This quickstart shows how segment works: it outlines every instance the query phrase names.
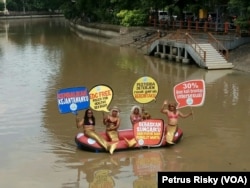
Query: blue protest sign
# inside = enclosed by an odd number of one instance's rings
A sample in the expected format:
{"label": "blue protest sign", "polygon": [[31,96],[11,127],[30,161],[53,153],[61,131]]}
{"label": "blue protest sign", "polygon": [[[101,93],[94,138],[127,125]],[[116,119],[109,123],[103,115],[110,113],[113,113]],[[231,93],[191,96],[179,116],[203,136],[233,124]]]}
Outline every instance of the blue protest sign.
{"label": "blue protest sign", "polygon": [[58,106],[60,113],[64,114],[65,113],[69,113],[71,112],[76,114],[79,110],[85,109],[89,108],[90,104],[90,99],[88,90],[84,87],[76,87],[74,88],[66,88],[62,89],[57,92],[57,96]]}

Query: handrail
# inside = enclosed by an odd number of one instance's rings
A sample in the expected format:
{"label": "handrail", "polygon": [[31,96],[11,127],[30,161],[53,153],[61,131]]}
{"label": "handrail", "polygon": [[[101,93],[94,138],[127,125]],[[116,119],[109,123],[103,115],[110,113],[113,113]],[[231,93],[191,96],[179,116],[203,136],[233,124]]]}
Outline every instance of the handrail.
{"label": "handrail", "polygon": [[200,46],[195,40],[189,33],[185,33],[186,40],[186,44],[190,44],[190,45],[201,58],[203,59],[204,63],[206,63],[206,51],[201,48]]}
{"label": "handrail", "polygon": [[[176,30],[178,31],[173,34],[175,35],[173,35],[168,39],[173,40],[175,40],[173,41],[179,42],[181,41],[187,43],[185,44],[190,44],[190,45],[194,50],[200,57],[204,62],[205,64],[206,62],[206,51],[201,48],[200,46],[190,34],[186,32],[183,36],[183,33],[179,31],[181,30]],[[149,41],[147,43],[147,50],[148,52],[149,45],[153,43],[156,40],[160,38],[159,34],[158,36],[153,38]],[[193,44],[195,45],[192,45]]]}
{"label": "handrail", "polygon": [[146,46],[147,44],[147,51],[148,53],[149,46],[155,41],[160,38],[160,32],[158,29],[157,34],[157,35],[149,40],[149,42],[148,40]]}
{"label": "handrail", "polygon": [[[206,22],[198,21],[190,21],[192,20],[185,21],[181,20],[163,21],[157,21],[157,19],[152,19],[148,21],[149,26],[153,26],[154,28],[163,29],[174,30],[181,29],[185,29],[189,31],[190,32],[194,31],[199,32],[214,32],[222,34],[226,34],[226,35],[230,34],[234,34],[235,35],[240,36],[241,30],[242,30],[239,25],[233,28],[229,28],[229,24],[228,22],[220,23],[211,22],[205,21]],[[250,35],[250,31],[248,31],[247,34]],[[217,27],[220,25],[220,28]]]}
{"label": "handrail", "polygon": [[[227,61],[229,58],[229,53],[228,49],[225,48],[223,44],[219,41],[209,32],[207,33],[208,35],[208,42],[214,46],[218,52],[224,56]],[[222,50],[226,53],[221,52],[221,48]],[[216,45],[213,45],[214,44]]]}
{"label": "handrail", "polygon": [[[185,32],[185,30],[177,30],[177,32],[174,32],[172,35],[168,35],[162,38],[167,38],[168,40],[172,40],[178,42],[184,42],[194,49],[194,50],[199,57],[206,63],[207,59],[207,52],[203,49],[201,47],[198,43],[191,35],[189,32]],[[210,32],[207,32],[208,38],[207,37],[208,43],[210,43],[227,61],[229,57],[229,52],[220,41],[215,38]],[[156,40],[160,38],[159,29],[158,31],[158,35],[152,38],[148,41],[147,42],[147,52],[151,43],[152,44],[155,40]]]}

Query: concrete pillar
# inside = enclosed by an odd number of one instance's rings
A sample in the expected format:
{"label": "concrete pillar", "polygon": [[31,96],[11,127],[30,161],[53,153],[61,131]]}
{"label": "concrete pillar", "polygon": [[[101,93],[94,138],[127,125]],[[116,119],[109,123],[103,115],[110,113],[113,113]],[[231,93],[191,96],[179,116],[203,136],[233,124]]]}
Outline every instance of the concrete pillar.
{"label": "concrete pillar", "polygon": [[182,59],[182,63],[186,64],[190,62],[191,61],[187,58],[188,54],[186,50],[185,49],[184,58]]}
{"label": "concrete pillar", "polygon": [[177,52],[176,61],[179,62],[180,62],[182,58],[181,55],[181,49],[179,48],[177,48]]}
{"label": "concrete pillar", "polygon": [[170,46],[170,54],[168,54],[168,59],[171,60],[173,59],[173,48],[174,47]]}
{"label": "concrete pillar", "polygon": [[173,46],[170,46],[170,55],[173,55]]}
{"label": "concrete pillar", "polygon": [[156,48],[155,56],[161,57],[161,54],[159,44],[158,44]]}
{"label": "concrete pillar", "polygon": [[166,47],[167,46],[163,45],[163,53],[166,54]]}
{"label": "concrete pillar", "polygon": [[163,45],[163,52],[161,56],[162,58],[166,58],[167,54],[166,56],[166,47],[167,46]]}

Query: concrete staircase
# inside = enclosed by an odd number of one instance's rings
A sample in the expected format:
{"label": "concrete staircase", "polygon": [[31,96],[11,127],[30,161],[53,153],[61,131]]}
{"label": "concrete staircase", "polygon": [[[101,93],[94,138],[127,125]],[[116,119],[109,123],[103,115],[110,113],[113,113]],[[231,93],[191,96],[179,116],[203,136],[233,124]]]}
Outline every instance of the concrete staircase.
{"label": "concrete staircase", "polygon": [[[194,50],[190,55],[199,62],[201,67],[205,67],[207,69],[229,69],[233,68],[233,64],[227,61],[223,55],[219,52],[209,43],[201,43],[199,44],[198,44],[202,50],[206,52],[206,58],[205,62],[202,58],[198,58],[202,56],[202,54],[196,54],[200,52],[195,52],[194,54]],[[194,48],[194,45],[191,46]]]}
{"label": "concrete staircase", "polygon": [[[158,56],[162,58],[169,57],[169,52],[164,51],[163,49],[172,48],[177,48],[182,49],[179,51],[185,51],[190,56],[191,56],[195,63],[200,67],[206,69],[212,69],[216,70],[223,69],[231,69],[234,67],[232,63],[228,62],[224,55],[217,50],[218,46],[225,49],[216,43],[209,43],[207,38],[200,36],[192,40],[186,41],[185,34],[173,33],[160,38],[155,36],[150,40],[146,40],[147,44],[145,50],[145,54],[150,55],[154,55]],[[182,58],[186,58],[189,59],[188,56],[181,54]],[[145,46],[145,43],[139,42],[143,45],[140,46]],[[170,54],[172,57],[177,55]],[[213,44],[217,46],[217,48],[214,47]]]}

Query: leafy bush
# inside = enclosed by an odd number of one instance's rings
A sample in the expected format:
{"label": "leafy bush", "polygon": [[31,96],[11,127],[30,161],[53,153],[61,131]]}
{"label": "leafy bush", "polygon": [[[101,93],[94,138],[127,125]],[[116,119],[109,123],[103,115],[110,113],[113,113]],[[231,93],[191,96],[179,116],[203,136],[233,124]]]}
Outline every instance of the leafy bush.
{"label": "leafy bush", "polygon": [[146,19],[148,15],[143,13],[141,10],[122,10],[115,16],[117,16],[120,22],[120,25],[128,27],[129,26],[141,26],[145,25],[146,21]]}
{"label": "leafy bush", "polygon": [[241,30],[249,30],[250,28],[250,21],[246,18],[242,17],[238,17],[240,18],[237,18],[236,23],[240,26]]}

